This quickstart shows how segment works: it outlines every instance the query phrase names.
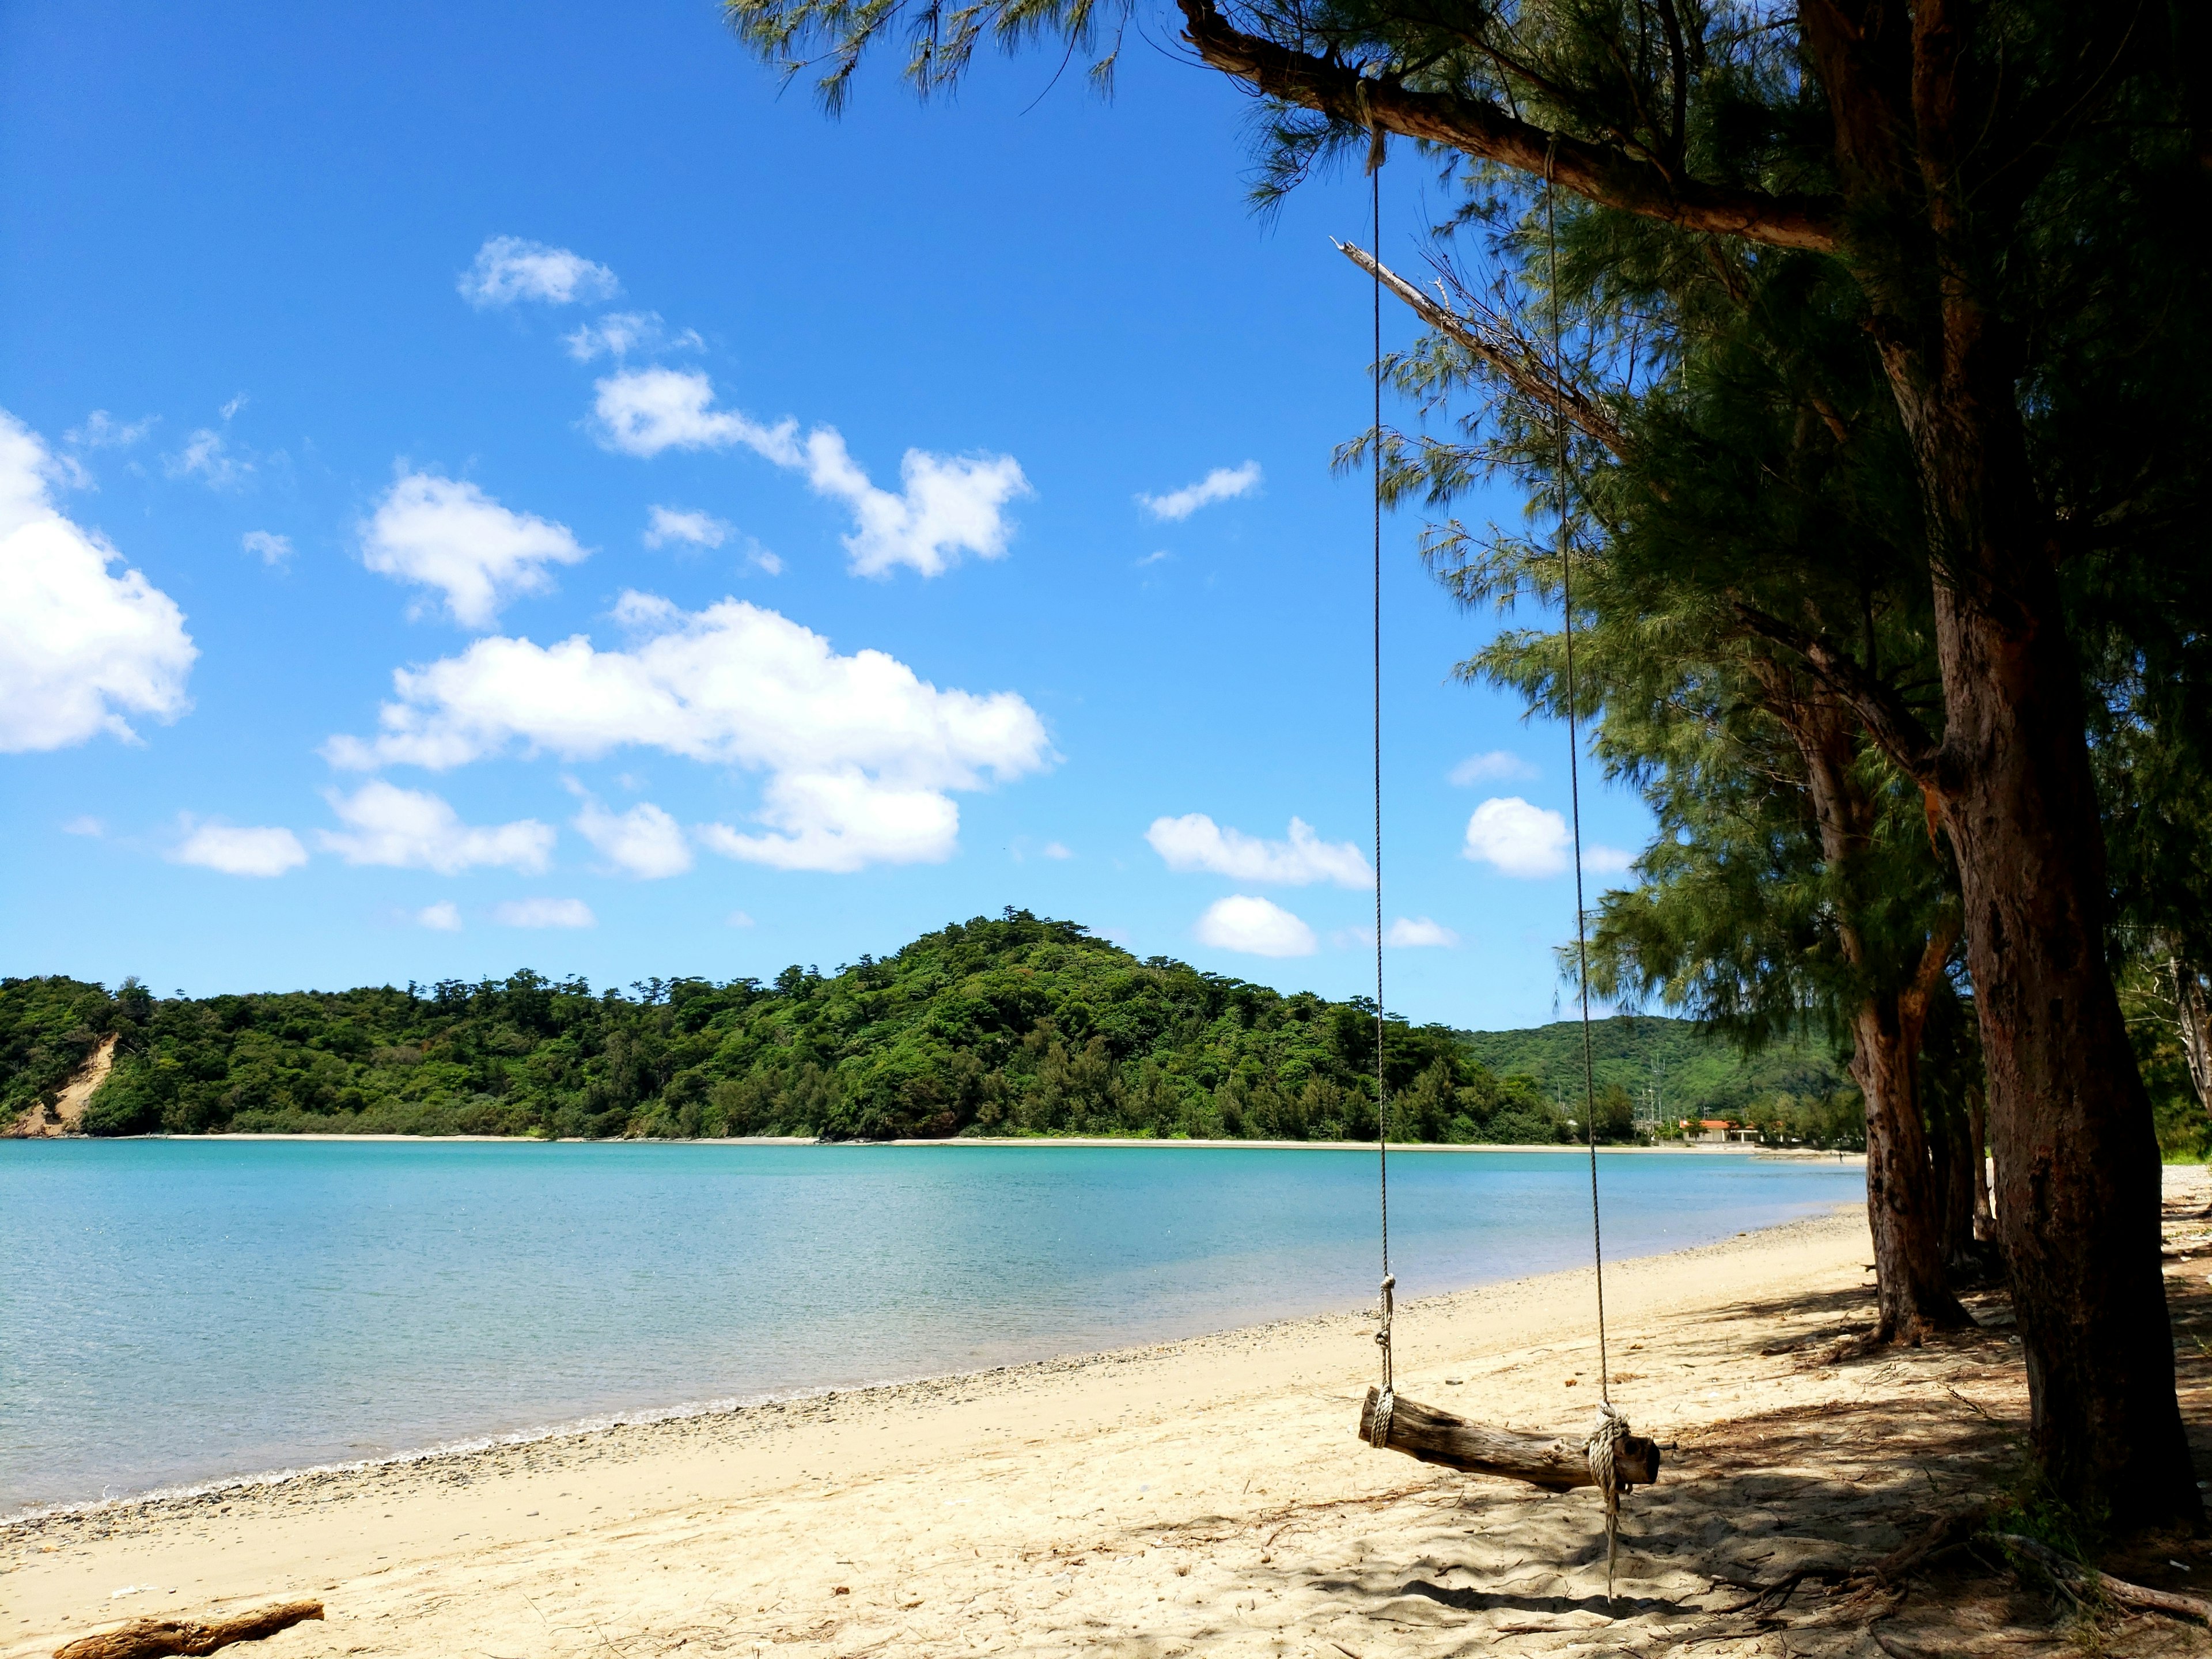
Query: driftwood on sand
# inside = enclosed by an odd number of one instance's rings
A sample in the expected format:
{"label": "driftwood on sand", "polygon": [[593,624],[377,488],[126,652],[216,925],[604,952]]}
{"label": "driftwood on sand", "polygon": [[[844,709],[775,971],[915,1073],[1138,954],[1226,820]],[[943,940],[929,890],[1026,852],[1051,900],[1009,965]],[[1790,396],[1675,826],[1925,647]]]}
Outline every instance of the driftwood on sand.
{"label": "driftwood on sand", "polygon": [[[1394,1401],[1382,1444],[1420,1461],[1473,1473],[1516,1480],[1554,1492],[1598,1485],[1583,1439],[1519,1433],[1483,1425],[1399,1396]],[[1620,1440],[1613,1455],[1616,1478],[1624,1488],[1652,1484],[1657,1478],[1662,1460],[1658,1446],[1649,1438],[1629,1434]],[[1361,1415],[1359,1434],[1371,1443],[1380,1389],[1370,1388]]]}
{"label": "driftwood on sand", "polygon": [[2059,1581],[2072,1585],[2091,1587],[2111,1601],[2212,1623],[2212,1600],[2137,1585],[2072,1560],[2037,1540],[2014,1534],[1996,1534],[1998,1540],[2018,1554],[2033,1561]]}
{"label": "driftwood on sand", "polygon": [[166,1656],[204,1656],[235,1643],[262,1640],[302,1621],[325,1619],[323,1604],[317,1601],[300,1601],[271,1605],[236,1617],[201,1620],[156,1618],[140,1618],[117,1630],[71,1641],[55,1650],[54,1659],[160,1659]]}

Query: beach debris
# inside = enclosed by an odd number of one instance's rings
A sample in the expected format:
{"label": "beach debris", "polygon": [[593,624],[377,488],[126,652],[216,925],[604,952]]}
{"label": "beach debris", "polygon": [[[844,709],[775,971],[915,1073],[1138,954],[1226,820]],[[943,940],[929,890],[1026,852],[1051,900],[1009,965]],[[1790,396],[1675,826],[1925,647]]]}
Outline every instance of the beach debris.
{"label": "beach debris", "polygon": [[319,1601],[300,1601],[270,1605],[236,1617],[204,1620],[142,1617],[116,1630],[70,1641],[55,1650],[54,1659],[164,1659],[167,1656],[204,1656],[236,1643],[263,1640],[302,1621],[324,1620],[324,1605]]}
{"label": "beach debris", "polygon": [[2068,1586],[2091,1586],[2112,1601],[2165,1613],[2212,1624],[2212,1601],[2197,1596],[2154,1589],[2129,1583],[2073,1560],[2041,1542],[2016,1534],[1996,1534],[1997,1540],[2016,1554],[2033,1562],[2057,1582]]}

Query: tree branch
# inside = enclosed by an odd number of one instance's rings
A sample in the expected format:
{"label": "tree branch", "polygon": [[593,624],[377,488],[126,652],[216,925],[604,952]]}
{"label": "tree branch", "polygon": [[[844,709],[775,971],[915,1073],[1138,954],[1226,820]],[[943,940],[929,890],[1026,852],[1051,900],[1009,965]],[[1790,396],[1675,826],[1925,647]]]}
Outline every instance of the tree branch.
{"label": "tree branch", "polygon": [[1896,690],[1819,636],[1792,625],[1738,599],[1731,599],[1732,608],[1751,630],[1802,655],[1817,678],[1857,714],[1877,744],[1911,776],[1925,786],[1931,781],[1938,745],[1916,713]]}
{"label": "tree branch", "polygon": [[1840,204],[1832,198],[1796,193],[1780,195],[1686,179],[1671,183],[1659,167],[1618,150],[1522,121],[1494,105],[1449,93],[1409,90],[1387,78],[1364,76],[1357,67],[1291,48],[1238,29],[1211,0],[1177,0],[1185,19],[1185,37],[1204,62],[1273,98],[1322,113],[1354,129],[1378,127],[1415,139],[1429,141],[1557,183],[1600,205],[1708,233],[1736,236],[1771,246],[1829,252],[1838,248],[1841,234]]}
{"label": "tree branch", "polygon": [[1523,397],[1566,417],[1583,432],[1619,457],[1626,455],[1631,441],[1608,413],[1582,393],[1541,373],[1541,366],[1486,335],[1477,325],[1427,295],[1356,245],[1336,243],[1339,250],[1360,268],[1376,276],[1431,328],[1449,337],[1489,366]]}

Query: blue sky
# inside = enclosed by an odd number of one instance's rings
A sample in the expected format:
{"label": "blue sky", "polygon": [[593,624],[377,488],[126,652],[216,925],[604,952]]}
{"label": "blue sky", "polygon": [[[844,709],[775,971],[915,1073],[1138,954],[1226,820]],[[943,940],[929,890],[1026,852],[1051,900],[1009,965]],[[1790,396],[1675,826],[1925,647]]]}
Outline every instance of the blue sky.
{"label": "blue sky", "polygon": [[[1321,179],[1265,222],[1246,207],[1249,104],[1217,76],[1133,45],[1109,106],[1043,58],[983,64],[957,101],[920,108],[878,68],[837,123],[742,53],[708,4],[163,8],[29,0],[0,11],[0,533],[3,967],[204,992],[469,977],[526,966],[605,981],[835,965],[1008,903],[1081,921],[1140,953],[1336,995],[1368,985],[1368,507],[1364,481],[1330,475],[1331,448],[1364,426],[1369,291],[1328,240],[1364,231],[1364,181]],[[1386,529],[1386,900],[1394,1009],[1486,1028],[1548,1019],[1559,1000],[1549,951],[1573,926],[1553,817],[1568,805],[1564,733],[1448,675],[1495,624],[1458,612],[1419,568],[1410,514]],[[1386,174],[1385,257],[1414,265],[1423,178],[1404,152]],[[1632,852],[1648,831],[1638,805],[1585,781],[1588,839]]]}

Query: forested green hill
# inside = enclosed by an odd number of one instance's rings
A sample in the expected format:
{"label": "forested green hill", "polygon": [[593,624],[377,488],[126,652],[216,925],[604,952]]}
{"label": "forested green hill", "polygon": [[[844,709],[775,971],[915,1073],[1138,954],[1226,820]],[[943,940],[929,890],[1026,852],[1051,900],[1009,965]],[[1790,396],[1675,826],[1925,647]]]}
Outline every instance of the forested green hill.
{"label": "forested green hill", "polygon": [[[1802,1103],[1849,1095],[1855,1109],[1856,1098],[1842,1066],[1822,1044],[1802,1039],[1746,1055],[1728,1042],[1701,1031],[1692,1021],[1644,1015],[1609,1017],[1592,1023],[1593,1072],[1599,1089],[1619,1087],[1633,1097],[1639,1115],[1667,1118],[1735,1117],[1765,1109],[1780,1097]],[[1582,1028],[1578,1021],[1562,1021],[1529,1030],[1461,1032],[1471,1056],[1497,1074],[1524,1076],[1534,1081],[1546,1098],[1578,1097],[1582,1085]]]}
{"label": "forested green hill", "polygon": [[[773,981],[649,981],[620,992],[520,971],[505,981],[161,1000],[131,981],[117,991],[59,977],[0,981],[0,1121],[52,1095],[108,1032],[118,1036],[113,1072],[87,1109],[90,1133],[333,1131],[672,1137],[793,1133],[843,1139],[980,1133],[1364,1139],[1374,1134],[1372,1004],[1281,993],[1160,957],[1140,960],[1077,925],[1013,910],[928,933],[888,958],[864,959],[830,975],[793,965]],[[1384,1050],[1398,1136],[1437,1141],[1552,1141],[1567,1131],[1549,1102],[1550,1048],[1487,1055],[1505,1036],[1391,1022]],[[1599,1118],[1607,1133],[1629,1133],[1626,1093],[1612,1089]]]}

